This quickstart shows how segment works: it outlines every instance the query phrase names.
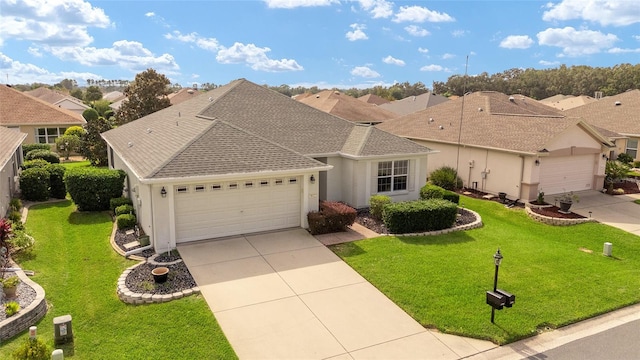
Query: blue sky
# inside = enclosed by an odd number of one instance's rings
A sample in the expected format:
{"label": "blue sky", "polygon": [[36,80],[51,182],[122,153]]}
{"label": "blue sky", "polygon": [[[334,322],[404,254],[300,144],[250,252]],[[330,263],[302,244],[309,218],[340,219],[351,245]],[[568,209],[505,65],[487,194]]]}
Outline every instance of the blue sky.
{"label": "blue sky", "polygon": [[235,1],[178,1],[0,0],[0,82],[12,84],[40,82],[53,84],[65,78],[74,78],[83,86],[87,79],[133,79],[137,73],[151,67],[183,86],[200,83],[224,84],[241,77],[262,84],[334,88],[388,86],[396,82],[422,82],[430,88],[433,81],[445,81],[451,75],[464,74],[467,55],[469,74],[494,73],[513,68],[553,68],[562,64],[610,67],[622,63],[636,64],[640,58],[640,0],[481,1],[293,0]]}

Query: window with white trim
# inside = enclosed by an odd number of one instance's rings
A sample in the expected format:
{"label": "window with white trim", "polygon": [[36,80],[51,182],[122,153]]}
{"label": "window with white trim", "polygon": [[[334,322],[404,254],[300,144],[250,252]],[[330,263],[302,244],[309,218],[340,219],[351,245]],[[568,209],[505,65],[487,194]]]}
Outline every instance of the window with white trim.
{"label": "window with white trim", "polygon": [[633,157],[633,159],[637,159],[638,143],[638,139],[628,139],[626,143],[626,148],[625,153]]}
{"label": "window with white trim", "polygon": [[406,191],[408,187],[409,161],[407,160],[396,160],[394,161],[386,161],[378,163],[377,190],[380,193],[385,192],[402,191]]}
{"label": "window with white trim", "polygon": [[55,144],[55,139],[63,135],[67,128],[61,128],[56,127],[52,128],[35,128],[35,137],[36,143],[49,144]]}

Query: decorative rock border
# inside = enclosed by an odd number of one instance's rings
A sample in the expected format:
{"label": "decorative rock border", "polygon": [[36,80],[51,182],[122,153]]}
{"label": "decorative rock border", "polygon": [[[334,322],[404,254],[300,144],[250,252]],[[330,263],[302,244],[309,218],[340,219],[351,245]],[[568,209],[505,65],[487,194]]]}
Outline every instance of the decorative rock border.
{"label": "decorative rock border", "polygon": [[32,301],[30,305],[23,309],[13,316],[6,319],[0,322],[0,342],[7,340],[27,329],[45,316],[47,310],[47,306],[45,298],[45,291],[41,286],[29,279],[25,273],[21,270],[14,271],[22,282],[36,291],[36,298]]}
{"label": "decorative rock border", "polygon": [[544,223],[548,225],[557,226],[567,226],[585,223],[590,222],[595,222],[596,220],[592,218],[587,218],[573,219],[550,217],[546,216],[536,213],[528,206],[525,207],[528,216],[537,221]]}
{"label": "decorative rock border", "polygon": [[[161,303],[191,295],[201,293],[198,287],[187,289],[181,291],[163,295],[147,293],[136,293],[129,290],[126,285],[126,278],[133,269],[145,263],[144,261],[143,261],[126,269],[121,275],[117,283],[117,293],[120,300],[126,303],[137,305],[142,304]],[[181,262],[181,259],[174,262],[173,263]]]}
{"label": "decorative rock border", "polygon": [[396,234],[387,234],[390,236],[404,237],[411,236],[428,236],[445,234],[457,231],[463,231],[478,228],[483,226],[482,220],[479,214],[476,212],[466,208],[463,209],[472,213],[476,217],[475,221],[469,224],[462,225],[445,229],[427,232],[418,233]]}

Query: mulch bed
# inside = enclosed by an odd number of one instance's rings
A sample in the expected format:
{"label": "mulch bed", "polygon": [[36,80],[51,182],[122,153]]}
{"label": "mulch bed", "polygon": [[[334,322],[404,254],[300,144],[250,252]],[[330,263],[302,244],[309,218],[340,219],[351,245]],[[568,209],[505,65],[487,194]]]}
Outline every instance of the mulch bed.
{"label": "mulch bed", "polygon": [[[355,222],[379,234],[387,234],[388,232],[383,222],[375,218],[370,214],[368,209],[362,209],[364,210],[359,210]],[[455,227],[472,223],[476,220],[476,215],[473,213],[463,208],[458,208],[458,215],[455,222],[451,227]]]}
{"label": "mulch bed", "polygon": [[[635,181],[622,181],[620,182],[614,183],[613,188],[614,189],[623,189],[625,194],[633,194],[640,193],[640,189],[638,185]],[[606,184],[604,188],[608,188],[608,184]]]}
{"label": "mulch bed", "polygon": [[585,217],[581,215],[571,212],[567,213],[559,212],[560,208],[556,206],[551,206],[547,207],[539,208],[535,207],[531,207],[531,211],[541,215],[554,218],[577,219],[584,219]]}

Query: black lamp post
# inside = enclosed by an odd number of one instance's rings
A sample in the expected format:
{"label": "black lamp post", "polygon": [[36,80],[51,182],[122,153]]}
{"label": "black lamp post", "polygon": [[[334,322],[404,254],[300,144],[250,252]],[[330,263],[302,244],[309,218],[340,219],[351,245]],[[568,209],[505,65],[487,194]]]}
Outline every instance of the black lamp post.
{"label": "black lamp post", "polygon": [[[498,274],[499,268],[499,267],[503,258],[501,254],[499,247],[497,251],[493,256],[495,265],[495,270],[494,281],[493,292],[495,293],[497,289]],[[492,307],[491,320],[492,323],[494,323],[495,311],[495,307]]]}

